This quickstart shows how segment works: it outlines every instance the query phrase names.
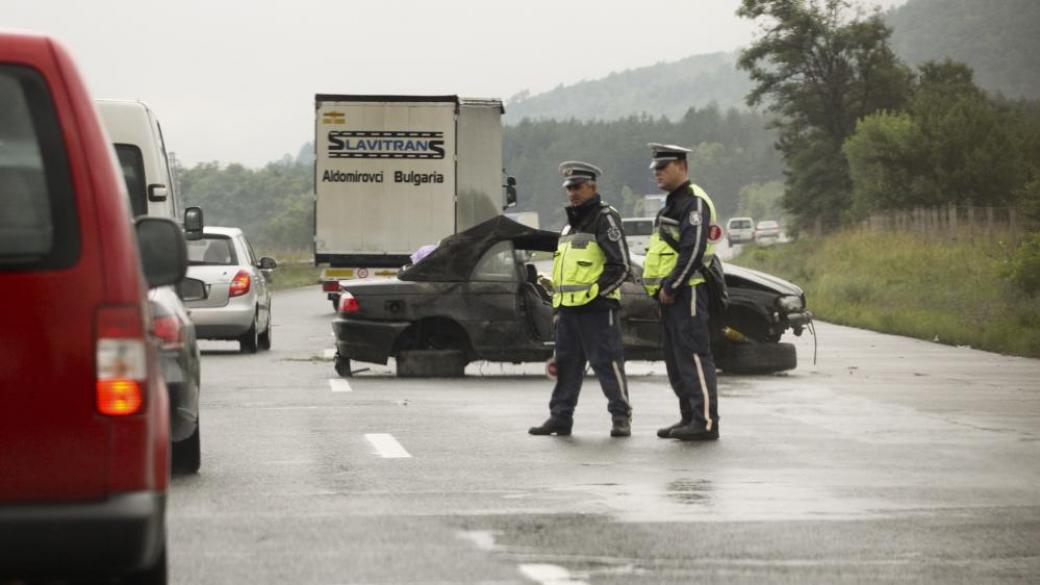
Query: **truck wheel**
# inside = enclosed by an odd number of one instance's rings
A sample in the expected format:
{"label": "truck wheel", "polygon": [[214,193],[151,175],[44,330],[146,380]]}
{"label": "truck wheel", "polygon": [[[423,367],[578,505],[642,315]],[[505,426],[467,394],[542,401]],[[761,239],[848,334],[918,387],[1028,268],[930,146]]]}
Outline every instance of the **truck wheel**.
{"label": "truck wheel", "polygon": [[411,350],[398,352],[397,361],[397,377],[463,377],[465,368],[468,362],[466,352],[459,350]]}
{"label": "truck wheel", "polygon": [[336,357],[334,362],[335,372],[342,377],[352,377],[351,362],[349,358]]}
{"label": "truck wheel", "polygon": [[239,337],[240,351],[243,353],[254,354],[257,352],[259,345],[259,339],[257,329],[257,321],[255,315],[253,322],[249,330]]}
{"label": "truck wheel", "polygon": [[797,354],[795,346],[789,343],[727,343],[716,359],[716,365],[726,373],[741,375],[766,374],[795,369],[797,365]]}
{"label": "truck wheel", "polygon": [[201,422],[198,421],[195,431],[190,437],[182,441],[174,442],[172,446],[172,466],[175,471],[182,473],[197,473],[201,465],[201,443],[200,438]]}

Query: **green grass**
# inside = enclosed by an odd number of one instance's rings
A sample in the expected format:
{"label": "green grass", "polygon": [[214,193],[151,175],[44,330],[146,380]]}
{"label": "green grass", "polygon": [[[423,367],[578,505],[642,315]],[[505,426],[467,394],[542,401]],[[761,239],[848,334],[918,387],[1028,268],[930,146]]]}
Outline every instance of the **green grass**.
{"label": "green grass", "polygon": [[1027,295],[1008,279],[1006,267],[1015,247],[997,239],[952,242],[936,236],[873,232],[856,230],[767,248],[752,248],[734,260],[735,264],[774,273],[804,288],[810,310],[822,320],[880,331],[1009,354],[1040,358],[1040,298]]}
{"label": "green grass", "polygon": [[322,267],[315,267],[311,261],[305,262],[280,262],[273,273],[273,281],[271,285],[272,290],[280,290],[317,284]]}

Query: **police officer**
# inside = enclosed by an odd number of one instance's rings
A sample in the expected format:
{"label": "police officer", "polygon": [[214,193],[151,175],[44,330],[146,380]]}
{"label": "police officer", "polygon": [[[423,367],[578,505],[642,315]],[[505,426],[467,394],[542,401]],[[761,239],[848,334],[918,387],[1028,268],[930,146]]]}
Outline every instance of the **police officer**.
{"label": "police officer", "polygon": [[591,364],[607,399],[612,421],[611,437],[629,436],[631,412],[624,368],[623,348],[618,314],[620,307],[620,287],[629,275],[629,258],[619,212],[600,199],[595,181],[603,173],[598,167],[583,162],[569,161],[559,165],[570,204],[566,209],[568,223],[563,229],[554,257],[552,277],[555,318],[555,356],[557,379],[550,402],[550,418],[541,425],[528,429],[531,435],[570,435],[576,406],[587,362]]}
{"label": "police officer", "polygon": [[659,300],[664,336],[664,355],[670,384],[679,400],[681,419],[678,423],[658,430],[658,437],[686,440],[715,440],[719,437],[716,372],[710,346],[709,319],[709,296],[703,273],[714,259],[714,246],[721,238],[722,233],[713,202],[704,190],[690,182],[688,176],[687,149],[679,146],[651,143],[652,157],[651,167],[658,188],[668,193],[664,208],[658,213],[645,258],[643,280],[647,293]]}

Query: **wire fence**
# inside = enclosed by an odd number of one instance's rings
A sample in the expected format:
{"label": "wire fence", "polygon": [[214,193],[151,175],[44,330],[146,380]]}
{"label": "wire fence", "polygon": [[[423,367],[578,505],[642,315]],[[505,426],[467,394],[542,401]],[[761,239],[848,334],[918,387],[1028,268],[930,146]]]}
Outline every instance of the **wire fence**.
{"label": "wire fence", "polygon": [[1024,234],[1025,228],[1021,214],[1015,207],[992,207],[947,205],[939,207],[924,207],[873,214],[862,222],[863,227],[874,231],[915,233],[943,237],[953,240],[1000,237],[1012,241],[1018,241]]}

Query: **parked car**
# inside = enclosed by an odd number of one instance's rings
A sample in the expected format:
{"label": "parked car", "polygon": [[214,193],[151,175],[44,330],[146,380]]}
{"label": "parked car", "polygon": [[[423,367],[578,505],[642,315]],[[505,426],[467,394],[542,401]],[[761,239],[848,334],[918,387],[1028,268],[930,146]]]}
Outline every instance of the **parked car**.
{"label": "parked car", "polygon": [[753,219],[749,217],[735,217],[728,220],[726,231],[728,245],[740,244],[752,242],[754,238],[755,226]]}
{"label": "parked car", "polygon": [[160,374],[156,344],[150,339],[146,288],[173,284],[185,276],[186,254],[182,229],[168,219],[140,218],[132,223],[123,182],[87,91],[69,55],[58,43],[44,36],[0,33],[0,300],[7,307],[0,333],[0,390],[5,400],[0,412],[0,580],[118,578],[135,583],[167,583],[165,514],[169,477],[169,419],[167,391]]}
{"label": "parked car", "polygon": [[640,217],[636,218],[622,218],[622,225],[628,247],[631,254],[645,254],[648,246],[650,237],[654,229],[655,217]]}
{"label": "parked car", "polygon": [[[468,361],[483,360],[520,363],[543,361],[553,354],[552,310],[549,293],[538,284],[538,268],[529,259],[533,251],[554,251],[559,234],[527,228],[500,216],[446,239],[423,260],[403,270],[397,277],[380,281],[344,283],[338,315],[331,324],[336,337],[336,371],[342,375],[351,375],[351,360],[386,363],[390,357],[396,358],[398,375],[459,375]],[[762,373],[793,369],[797,364],[794,345],[778,342],[788,329],[799,335],[811,320],[802,291],[797,286],[767,274],[727,265],[726,281],[729,288],[730,308],[722,320],[713,327],[712,343],[717,365],[728,373]],[[621,322],[627,360],[663,360],[657,303],[646,295],[638,281],[642,269],[634,255],[634,279],[623,284]]]}
{"label": "parked car", "polygon": [[[173,470],[189,473],[196,473],[201,465],[199,399],[201,380],[200,356],[194,326],[180,295],[187,288],[202,291],[200,282],[198,286],[158,288],[148,291],[149,304],[152,310],[153,330],[161,343],[160,359],[164,378],[170,395],[170,420]],[[178,219],[180,212],[179,199],[174,191],[163,136],[156,116],[142,101],[96,100],[101,119],[116,152],[126,186],[130,208],[134,215]]]}
{"label": "parked car", "polygon": [[781,231],[778,221],[768,220],[766,221],[760,221],[757,225],[754,232],[754,241],[760,245],[771,245],[779,241]]}
{"label": "parked car", "polygon": [[188,276],[203,282],[206,288],[205,298],[187,302],[198,336],[203,339],[238,340],[242,352],[249,353],[270,349],[272,341],[271,318],[271,295],[267,282],[276,266],[276,261],[269,257],[257,258],[249,242],[239,228],[206,226],[198,239],[188,239]]}

